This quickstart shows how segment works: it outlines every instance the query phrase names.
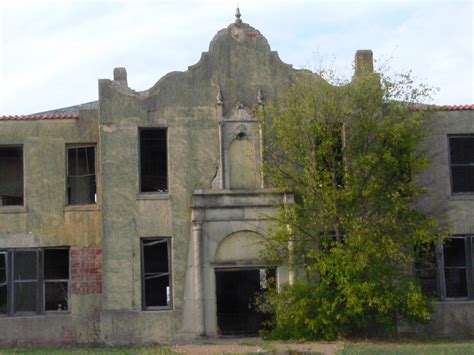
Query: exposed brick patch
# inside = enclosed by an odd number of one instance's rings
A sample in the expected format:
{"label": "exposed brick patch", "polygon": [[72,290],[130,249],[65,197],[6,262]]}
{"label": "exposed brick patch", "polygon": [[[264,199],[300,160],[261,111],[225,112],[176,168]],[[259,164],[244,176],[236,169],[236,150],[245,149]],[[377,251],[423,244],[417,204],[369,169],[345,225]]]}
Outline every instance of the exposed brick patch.
{"label": "exposed brick patch", "polygon": [[74,336],[73,331],[71,328],[65,327],[63,325],[62,330],[62,342],[65,343],[72,343],[74,340]]}
{"label": "exposed brick patch", "polygon": [[72,247],[70,251],[71,268],[72,292],[74,294],[88,294],[101,293],[102,287],[102,278],[101,267],[102,251],[101,246],[89,246],[91,247],[78,248]]}

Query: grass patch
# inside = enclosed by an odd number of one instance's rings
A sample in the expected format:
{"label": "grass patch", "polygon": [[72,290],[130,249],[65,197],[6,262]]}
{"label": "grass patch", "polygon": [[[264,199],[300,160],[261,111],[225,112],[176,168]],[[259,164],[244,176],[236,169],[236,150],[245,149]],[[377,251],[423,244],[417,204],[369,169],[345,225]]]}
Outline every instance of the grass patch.
{"label": "grass patch", "polygon": [[428,342],[418,341],[409,341],[405,342],[371,342],[349,343],[345,343],[343,349],[338,352],[338,354],[350,355],[355,354],[359,355],[364,354],[372,354],[409,355],[427,354],[425,355],[450,354],[459,355],[470,354],[474,354],[474,342],[445,342],[447,341],[441,342],[432,341]]}
{"label": "grass patch", "polygon": [[97,345],[89,346],[85,345],[79,346],[70,345],[72,346],[48,347],[19,347],[7,349],[0,349],[0,355],[24,354],[45,355],[75,354],[76,355],[90,355],[94,354],[107,355],[154,355],[156,354],[161,355],[176,354],[172,350],[167,347],[158,345],[154,345],[135,347],[109,347]]}

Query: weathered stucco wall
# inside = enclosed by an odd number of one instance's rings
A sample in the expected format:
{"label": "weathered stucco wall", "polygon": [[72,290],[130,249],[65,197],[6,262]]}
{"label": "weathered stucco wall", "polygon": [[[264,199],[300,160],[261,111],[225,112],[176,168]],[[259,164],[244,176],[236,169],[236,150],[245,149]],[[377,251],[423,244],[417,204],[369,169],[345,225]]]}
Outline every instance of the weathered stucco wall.
{"label": "weathered stucco wall", "polygon": [[428,153],[430,161],[430,166],[421,176],[421,183],[429,188],[427,196],[420,203],[424,209],[440,218],[441,221],[448,226],[451,234],[469,234],[474,233],[474,196],[470,194],[458,195],[453,196],[451,192],[451,183],[449,157],[448,135],[465,134],[474,134],[474,123],[472,111],[436,111],[432,113],[431,125],[431,129],[425,143],[424,148]]}
{"label": "weathered stucco wall", "polygon": [[[431,114],[430,131],[423,147],[426,151],[430,160],[429,168],[420,176],[421,184],[428,187],[428,193],[419,203],[420,207],[437,218],[443,226],[447,227],[449,234],[474,234],[474,195],[470,194],[458,195],[451,195],[451,179],[450,175],[448,135],[465,134],[474,134],[474,119],[472,111],[465,111],[435,111]],[[466,337],[472,337],[474,326],[471,320],[474,313],[474,302],[468,301],[451,300],[453,301],[436,302],[433,321],[425,327],[418,327],[417,331],[432,334]]]}
{"label": "weathered stucco wall", "polygon": [[[66,145],[77,143],[91,143],[98,144],[98,128],[97,111],[82,111],[79,119],[11,121],[0,121],[0,145],[22,145],[24,166],[24,206],[0,206],[0,249],[15,248],[36,248],[60,246],[70,246],[72,265],[74,250],[87,255],[95,248],[93,264],[98,264],[96,271],[70,265],[71,296],[69,313],[23,316],[0,316],[1,343],[38,343],[89,342],[98,341],[101,282],[100,261],[101,225],[100,204],[93,206],[66,206]],[[92,281],[96,280],[96,288],[83,288]]]}
{"label": "weathered stucco wall", "polygon": [[[125,69],[117,68],[113,80],[99,79],[99,105],[97,110],[82,110],[79,119],[0,122],[0,145],[23,145],[25,206],[0,207],[0,249],[60,246],[70,246],[71,313],[32,316],[0,317],[1,343],[47,343],[104,341],[109,344],[164,342],[206,334],[217,336],[215,270],[227,268],[267,267],[258,257],[261,245],[251,245],[270,227],[266,217],[276,212],[275,204],[283,203],[283,196],[264,188],[260,169],[262,157],[260,127],[251,110],[263,109],[264,102],[276,100],[290,85],[297,71],[281,61],[260,32],[239,20],[217,33],[198,63],[189,67],[187,71],[169,73],[148,90],[139,93],[128,88]],[[430,188],[430,194],[419,204],[449,226],[452,234],[474,233],[474,196],[451,196],[448,157],[448,134],[474,134],[472,111],[434,113],[433,131],[425,144],[433,158],[431,168],[420,177]],[[140,239],[147,237],[171,237],[172,309],[149,311],[142,310],[142,273]],[[97,205],[66,206],[66,145],[75,143],[97,143]],[[139,179],[140,157],[139,128],[167,128],[168,192],[140,194]],[[435,320],[423,330],[438,334],[472,336],[474,325],[469,316],[474,310],[472,302],[445,302],[436,304]],[[277,266],[277,281],[279,286],[289,279],[288,267]],[[370,57],[372,52],[361,51]]]}
{"label": "weathered stucco wall", "polygon": [[[194,319],[191,253],[191,207],[193,190],[209,189],[220,162],[219,119],[216,95],[221,90],[224,115],[229,113],[239,101],[243,106],[251,108],[257,105],[257,94],[260,89],[267,99],[273,99],[288,87],[294,70],[280,61],[276,52],[271,51],[267,41],[259,32],[244,23],[240,28],[232,25],[218,33],[211,43],[209,52],[203,54],[200,61],[185,72],[169,73],[147,92],[137,93],[127,88],[123,80],[100,80],[99,85],[99,112],[103,190],[102,211],[103,215],[104,293],[101,328],[103,340],[110,343],[141,342],[176,338],[183,332],[193,334]],[[166,237],[172,237],[173,310],[142,312],[140,262],[140,237]],[[143,127],[166,127],[168,132],[168,171],[169,193],[139,194],[139,129]],[[210,308],[206,313],[210,317],[215,317]],[[131,321],[134,331],[126,330]]]}

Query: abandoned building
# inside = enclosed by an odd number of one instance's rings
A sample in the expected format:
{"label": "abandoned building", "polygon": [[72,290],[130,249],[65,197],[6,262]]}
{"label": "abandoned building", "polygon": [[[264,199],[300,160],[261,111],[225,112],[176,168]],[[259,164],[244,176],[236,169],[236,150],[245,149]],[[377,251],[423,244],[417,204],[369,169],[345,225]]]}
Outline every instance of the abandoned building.
{"label": "abandoned building", "polygon": [[[274,214],[280,204],[292,202],[290,198],[267,187],[261,174],[262,144],[260,127],[254,112],[284,92],[297,70],[281,61],[260,32],[242,21],[238,12],[235,21],[217,33],[197,64],[190,66],[186,72],[170,72],[147,91],[137,92],[128,87],[125,68],[114,68],[112,80],[100,79],[98,101],[32,115],[0,117],[0,343],[34,343],[103,342],[111,344],[163,342],[206,336],[255,333],[263,319],[252,302],[253,294],[260,289],[266,277],[275,276],[279,286],[294,277],[287,267],[266,265],[260,256],[260,240],[269,226],[264,216]],[[436,154],[430,172],[433,197],[449,207],[449,218],[453,236],[449,247],[438,246],[434,268],[418,271],[426,291],[437,297],[435,320],[428,326],[432,334],[474,336],[474,105],[441,107],[435,113],[436,125],[428,142]],[[355,75],[364,75],[372,66],[372,52],[357,51]]]}

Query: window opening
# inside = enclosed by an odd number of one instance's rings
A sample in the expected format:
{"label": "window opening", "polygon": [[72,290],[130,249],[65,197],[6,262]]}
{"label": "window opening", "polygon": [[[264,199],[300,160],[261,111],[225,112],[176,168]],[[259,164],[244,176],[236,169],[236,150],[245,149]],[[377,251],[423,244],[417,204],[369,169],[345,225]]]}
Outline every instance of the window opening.
{"label": "window opening", "polygon": [[452,192],[453,194],[460,193],[470,193],[474,192],[474,136],[450,136],[449,139],[450,166],[451,174]]}
{"label": "window opening", "polygon": [[0,252],[0,314],[6,314],[7,312],[7,256],[5,252]]}
{"label": "window opening", "polygon": [[167,129],[140,129],[140,192],[168,192],[167,150]]}
{"label": "window opening", "polygon": [[23,151],[22,147],[17,147],[9,146],[7,147],[0,147],[0,206],[8,206],[23,205],[23,189]]}
{"label": "window opening", "polygon": [[428,246],[419,247],[416,251],[415,269],[415,273],[419,280],[421,284],[422,292],[429,297],[439,298],[438,285],[438,273],[436,259],[436,248],[435,244],[432,244]]}
{"label": "window opening", "polygon": [[47,249],[17,249],[0,251],[0,314],[8,314],[25,313],[29,314],[33,313],[40,314],[46,311],[65,311],[69,309],[69,259],[69,248],[49,248]]}
{"label": "window opening", "polygon": [[69,278],[69,249],[46,249],[44,252],[44,287],[45,297],[44,301],[45,305],[45,311],[63,311],[68,310]]}
{"label": "window opening", "polygon": [[13,252],[13,290],[14,312],[37,312],[38,280],[38,254],[36,250],[28,250],[26,251],[17,251]]}
{"label": "window opening", "polygon": [[472,236],[453,236],[444,240],[443,243],[416,251],[417,256],[415,262],[415,274],[420,281],[424,295],[435,297],[443,301],[453,299],[473,299],[472,289],[474,289],[471,256],[473,251],[472,246]]}
{"label": "window opening", "polygon": [[445,241],[443,250],[446,296],[448,298],[468,297],[467,280],[466,255],[465,238],[450,238]]}
{"label": "window opening", "polygon": [[69,205],[92,204],[97,202],[96,186],[95,151],[95,146],[81,146],[79,147],[68,147],[67,151],[68,153],[68,176],[67,187],[68,203]]}
{"label": "window opening", "polygon": [[143,294],[143,306],[145,309],[150,308],[170,308],[172,304],[171,282],[170,273],[170,238],[159,238],[155,239],[142,239],[142,272]]}

